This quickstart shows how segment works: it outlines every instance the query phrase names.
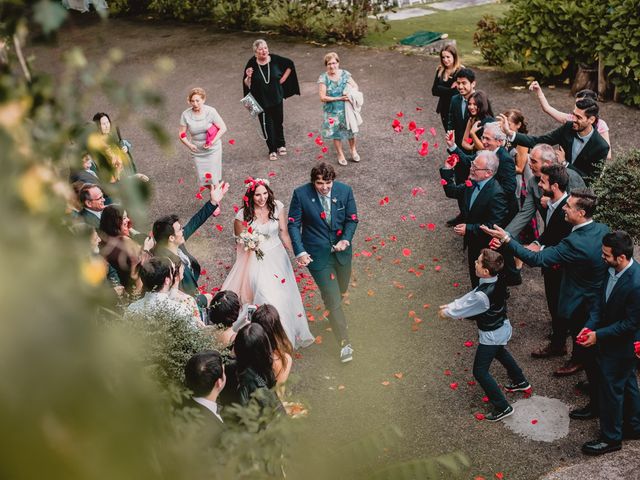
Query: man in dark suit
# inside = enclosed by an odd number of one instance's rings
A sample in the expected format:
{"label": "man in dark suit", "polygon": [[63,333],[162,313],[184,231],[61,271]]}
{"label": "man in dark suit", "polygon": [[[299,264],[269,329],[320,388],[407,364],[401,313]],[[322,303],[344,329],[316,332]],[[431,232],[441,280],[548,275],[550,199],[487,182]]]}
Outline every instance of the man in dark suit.
{"label": "man in dark suit", "polygon": [[105,207],[105,198],[102,189],[97,185],[89,183],[83,186],[79,193],[79,200],[83,207],[77,215],[87,224],[95,229],[99,229],[101,215]]}
{"label": "man in dark suit", "polygon": [[[585,325],[590,309],[598,294],[606,275],[606,268],[602,261],[600,252],[602,239],[609,231],[607,226],[593,221],[592,217],[597,204],[597,198],[590,189],[577,189],[572,192],[563,208],[566,221],[572,224],[572,232],[556,245],[539,251],[533,251],[521,245],[506,231],[496,225],[493,229],[482,226],[483,231],[500,240],[503,245],[530,266],[550,268],[558,264],[563,267],[557,314],[566,322],[574,340]],[[581,370],[589,355],[583,346],[574,345],[574,358],[553,373],[558,376],[571,375]]]}
{"label": "man in dark suit", "polygon": [[599,109],[597,102],[588,98],[577,100],[573,113],[575,120],[571,122],[567,122],[556,130],[540,136],[531,136],[510,131],[507,118],[502,115],[498,116],[502,124],[503,129],[513,145],[523,145],[530,148],[539,143],[554,145],[558,144],[563,149],[568,166],[580,174],[588,185],[599,173],[607,157],[610,147],[594,127],[598,119]]}
{"label": "man in dark suit", "polygon": [[446,197],[459,199],[463,207],[462,214],[462,222],[454,227],[454,232],[463,237],[465,247],[468,251],[468,260],[469,272],[472,286],[477,287],[479,283],[475,270],[475,262],[483,248],[488,248],[490,237],[480,229],[480,225],[504,224],[508,209],[506,196],[502,188],[495,178],[495,174],[498,169],[499,161],[495,153],[484,150],[479,152],[471,164],[469,179],[468,183],[456,184],[454,177],[453,166],[446,162],[440,172]]}
{"label": "man in dark suit", "polygon": [[[533,251],[554,246],[571,233],[573,225],[566,221],[563,209],[568,199],[567,189],[569,181],[567,170],[564,166],[557,164],[543,166],[540,173],[539,189],[544,196],[548,198],[547,207],[542,218],[545,226],[543,234],[533,243]],[[562,356],[566,354],[566,339],[568,328],[564,318],[557,315],[562,273],[562,266],[558,264],[548,268],[543,266],[542,271],[548,308],[551,316],[552,336],[549,344],[532,352],[531,355],[535,358],[547,358],[553,356]]]}
{"label": "man in dark suit", "polygon": [[[557,154],[553,147],[547,144],[538,144],[532,148],[529,154],[529,165],[533,174],[532,178],[528,180],[526,187],[527,192],[524,203],[516,215],[507,226],[505,230],[509,232],[512,237],[517,237],[523,229],[528,225],[538,212],[544,220],[546,217],[546,198],[544,205],[542,202],[543,195],[539,185],[542,167],[554,164],[560,164]],[[569,179],[567,190],[568,194],[571,190],[585,187],[585,183],[577,172],[572,169],[566,169]]]}
{"label": "man in dark suit", "polygon": [[320,290],[323,301],[328,310],[332,329],[341,347],[340,358],[343,364],[352,360],[353,350],[349,339],[346,319],[341,305],[342,297],[346,292],[349,284],[351,273],[352,248],[351,243],[357,227],[358,221],[356,204],[351,187],[343,183],[334,181],[336,176],[332,165],[321,163],[311,170],[310,182],[295,189],[290,203],[288,230],[296,257],[299,266],[307,266]]}
{"label": "man in dark suit", "polygon": [[[451,140],[461,148],[464,141],[464,135],[469,117],[469,113],[467,108],[467,104],[470,97],[475,91],[475,74],[471,69],[465,68],[461,68],[454,76],[458,94],[452,97],[450,105],[447,129],[447,139]],[[469,175],[469,166],[463,163],[459,163],[454,167],[456,185],[464,182]],[[447,223],[450,227],[460,224],[463,206],[459,203],[460,213],[454,218],[450,219]]]}
{"label": "man in dark suit", "polygon": [[577,419],[591,418],[599,413],[600,419],[600,434],[597,440],[587,442],[581,447],[584,454],[597,455],[619,450],[624,438],[640,439],[640,397],[636,375],[636,361],[634,353],[634,341],[640,340],[640,266],[632,259],[634,247],[632,239],[624,230],[606,234],[602,241],[602,257],[609,268],[609,274],[591,311],[585,327],[580,333],[578,340],[583,346],[596,350],[596,361],[586,369],[591,386],[591,402],[587,407],[573,411],[571,417]]}
{"label": "man in dark suit", "polygon": [[185,385],[194,395],[186,401],[184,406],[196,409],[201,414],[203,431],[212,441],[223,431],[224,422],[218,411],[217,400],[226,383],[225,370],[221,354],[213,350],[209,350],[194,354],[187,362],[185,368]]}
{"label": "man in dark suit", "polygon": [[187,223],[184,227],[180,224],[178,216],[174,214],[163,217],[154,222],[152,229],[155,246],[152,253],[157,256],[166,256],[162,251],[167,250],[174,254],[179,256],[184,266],[184,276],[179,288],[186,293],[195,297],[199,306],[203,308],[208,306],[212,298],[211,294],[201,294],[198,288],[198,282],[201,270],[199,262],[188,252],[185,242],[202,226],[218,207],[221,201],[228,190],[229,184],[224,181],[210,189],[210,201],[205,203],[201,208]]}

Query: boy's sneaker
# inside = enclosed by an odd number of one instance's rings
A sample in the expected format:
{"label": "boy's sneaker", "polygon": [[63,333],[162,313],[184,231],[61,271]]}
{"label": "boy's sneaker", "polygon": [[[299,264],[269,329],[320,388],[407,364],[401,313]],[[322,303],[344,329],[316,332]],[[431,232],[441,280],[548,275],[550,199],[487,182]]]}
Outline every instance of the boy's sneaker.
{"label": "boy's sneaker", "polygon": [[501,420],[513,414],[514,410],[514,409],[510,404],[505,410],[501,411],[494,411],[490,413],[485,416],[485,419],[491,422],[496,422]]}
{"label": "boy's sneaker", "polygon": [[353,357],[353,349],[350,344],[347,344],[341,348],[340,356],[340,360],[342,363],[346,363],[352,361]]}
{"label": "boy's sneaker", "polygon": [[524,391],[531,389],[531,386],[528,381],[522,381],[524,382],[508,384],[504,386],[505,390],[509,392]]}

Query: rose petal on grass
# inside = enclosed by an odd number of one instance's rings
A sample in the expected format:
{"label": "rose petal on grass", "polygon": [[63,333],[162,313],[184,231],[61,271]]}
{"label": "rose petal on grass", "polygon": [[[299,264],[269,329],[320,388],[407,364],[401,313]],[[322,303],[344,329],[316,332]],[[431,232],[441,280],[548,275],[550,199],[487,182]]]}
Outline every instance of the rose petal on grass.
{"label": "rose petal on grass", "polygon": [[485,415],[481,413],[477,413],[473,416],[479,421],[481,421],[485,419]]}
{"label": "rose petal on grass", "polygon": [[457,390],[458,388],[458,383],[456,382],[452,382],[454,383],[450,383],[449,386],[452,390]]}
{"label": "rose petal on grass", "polygon": [[402,251],[403,256],[407,257],[411,256],[412,252],[409,248],[404,248]]}
{"label": "rose petal on grass", "polygon": [[469,340],[464,342],[464,346],[468,348],[473,347],[474,343],[474,342]]}

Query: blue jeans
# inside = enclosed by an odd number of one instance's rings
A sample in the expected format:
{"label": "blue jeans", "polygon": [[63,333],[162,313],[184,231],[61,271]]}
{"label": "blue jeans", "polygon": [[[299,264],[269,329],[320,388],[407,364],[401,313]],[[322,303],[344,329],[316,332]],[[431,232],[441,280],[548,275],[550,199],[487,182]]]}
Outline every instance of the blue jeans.
{"label": "blue jeans", "polygon": [[505,345],[487,345],[479,344],[475,356],[473,368],[473,375],[485,392],[494,408],[499,411],[505,410],[509,405],[502,391],[493,377],[489,374],[489,368],[494,358],[498,360],[505,368],[511,380],[515,383],[520,383],[526,381],[523,372],[509,352],[507,350]]}

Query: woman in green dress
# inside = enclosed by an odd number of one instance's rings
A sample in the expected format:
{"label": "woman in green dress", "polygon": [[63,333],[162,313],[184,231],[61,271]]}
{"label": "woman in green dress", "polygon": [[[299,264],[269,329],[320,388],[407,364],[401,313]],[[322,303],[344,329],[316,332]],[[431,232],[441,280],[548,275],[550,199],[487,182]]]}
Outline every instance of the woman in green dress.
{"label": "woman in green dress", "polygon": [[352,161],[357,162],[361,161],[356,149],[356,133],[353,126],[348,123],[346,111],[346,104],[351,101],[347,91],[357,91],[358,87],[349,72],[339,68],[339,58],[336,52],[331,52],[325,55],[324,60],[327,71],[319,76],[318,82],[320,99],[323,103],[323,121],[321,129],[322,138],[333,140],[340,166],[348,164],[343,151],[342,143],[344,139],[348,140]]}

